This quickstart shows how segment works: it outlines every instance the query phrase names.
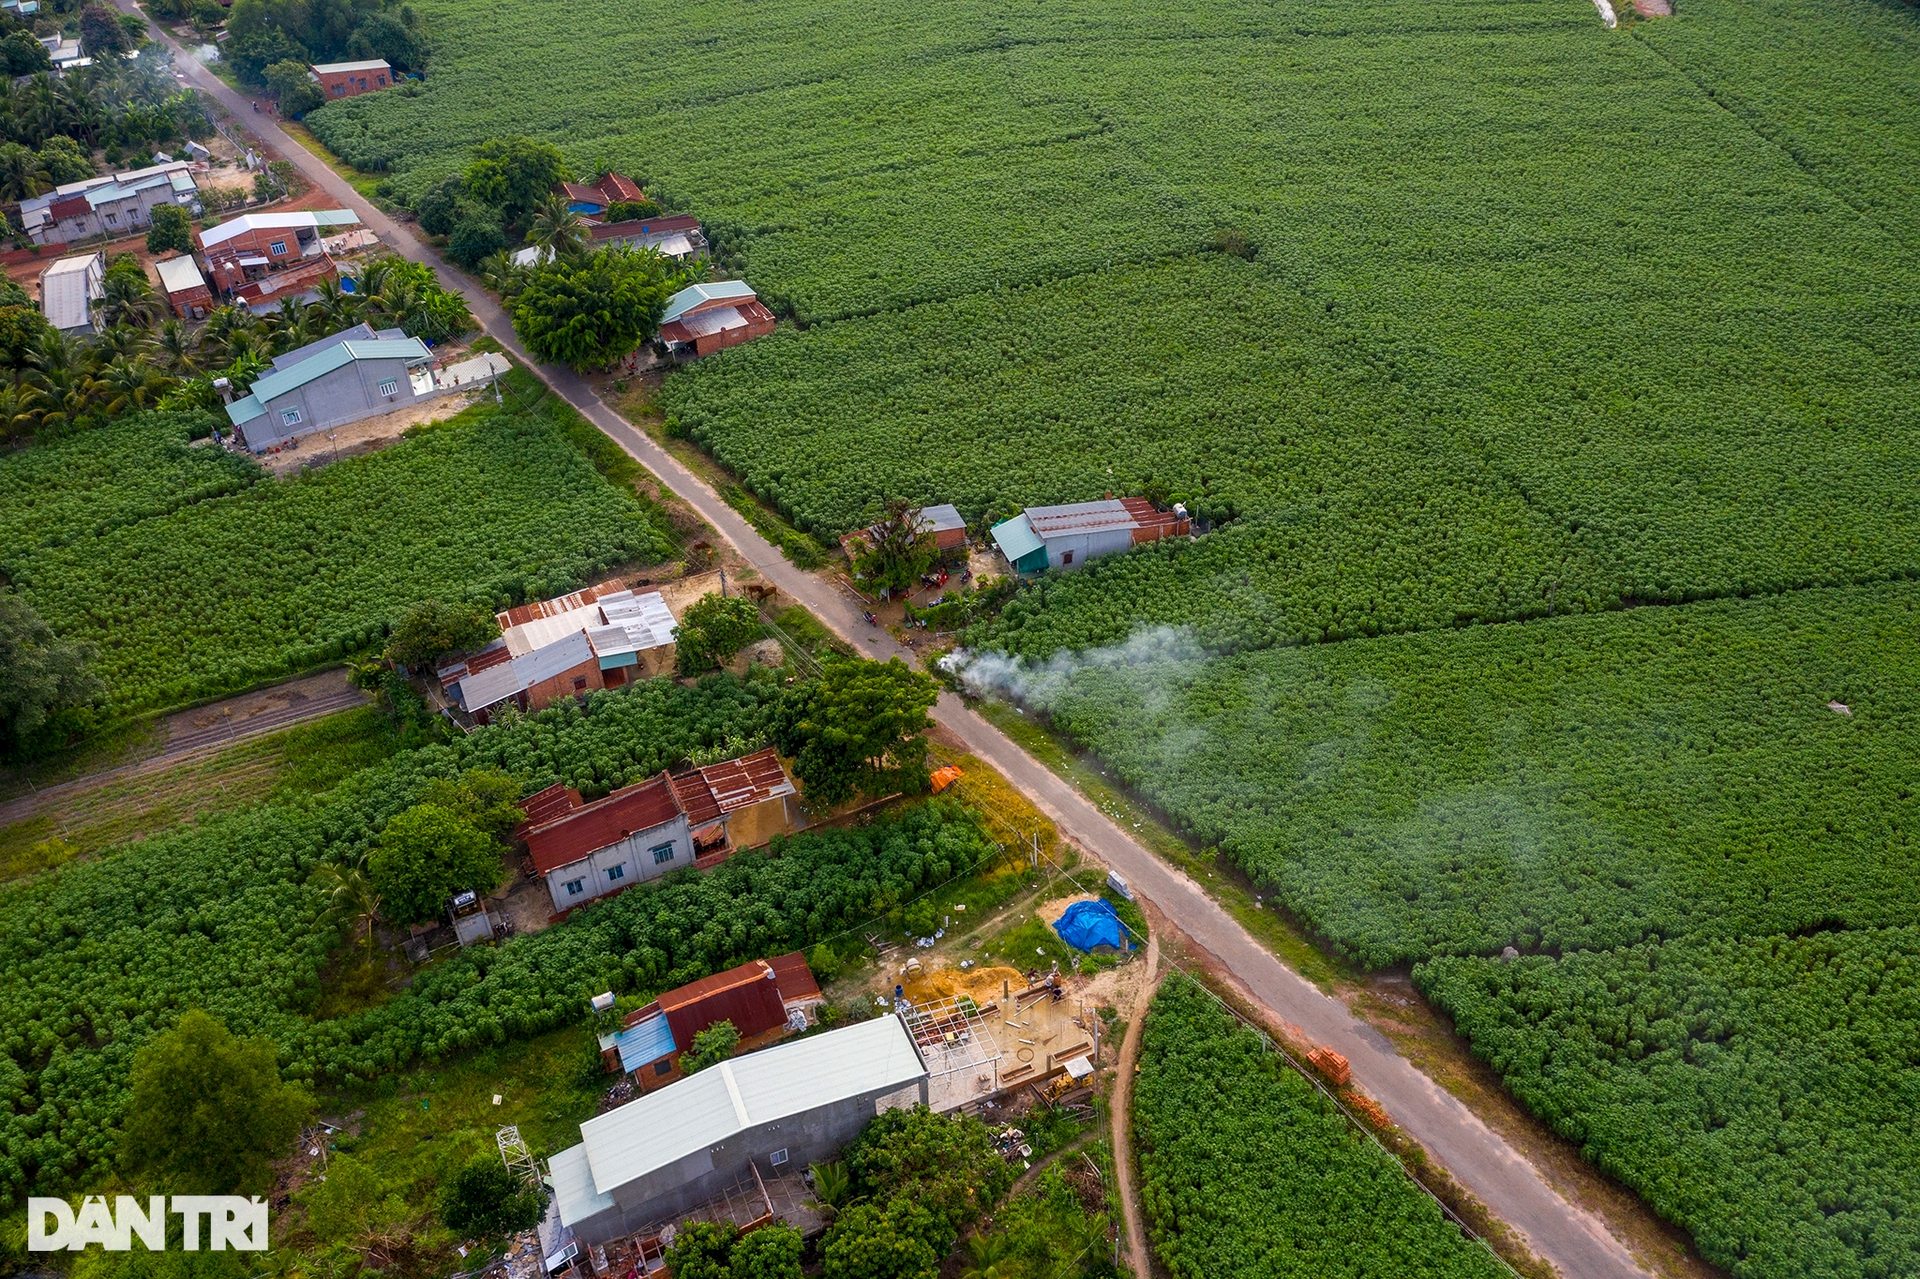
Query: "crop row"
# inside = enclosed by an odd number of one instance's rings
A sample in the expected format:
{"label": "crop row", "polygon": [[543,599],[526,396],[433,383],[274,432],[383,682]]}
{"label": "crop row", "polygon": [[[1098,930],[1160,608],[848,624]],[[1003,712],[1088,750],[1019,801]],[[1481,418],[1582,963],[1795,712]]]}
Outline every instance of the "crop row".
{"label": "crop row", "polygon": [[1383,1275],[1487,1279],[1509,1273],[1491,1254],[1461,1233],[1383,1149],[1355,1133],[1337,1110],[1190,979],[1176,975],[1156,996],[1144,1026],[1132,1119],[1141,1177],[1141,1196],[1159,1259],[1176,1279],[1279,1279]]}
{"label": "crop row", "polygon": [[149,412],[129,415],[62,440],[0,456],[0,569],[12,574],[19,560],[42,547],[59,546],[250,486],[265,475],[249,458],[206,445],[193,446],[188,443],[196,425],[205,429],[212,421],[200,414]]}
{"label": "crop row", "polygon": [[976,863],[990,848],[970,817],[938,803],[856,831],[799,836],[766,854],[745,854],[710,872],[640,887],[551,929],[436,966],[401,997],[339,1021],[311,1021],[322,964],[339,939],[308,876],[324,860],[351,860],[434,779],[480,765],[508,764],[529,788],[560,778],[584,784],[602,760],[614,778],[658,772],[698,749],[765,726],[775,686],[718,675],[693,688],[662,681],[590,697],[585,707],[515,718],[452,744],[403,753],[312,799],[264,806],[136,843],[99,862],[78,863],[10,890],[0,901],[0,1206],[35,1188],[61,1194],[88,1184],[112,1159],[132,1054],[187,1007],[204,1007],[232,1026],[275,1038],[289,1076],[324,1081],[371,1077],[407,1063],[576,1021],[595,992],[659,989],[762,954],[799,947],[855,924]]}
{"label": "crop row", "polygon": [[[425,598],[474,599],[498,606],[562,593],[617,564],[660,560],[669,546],[640,501],[608,484],[554,427],[534,419],[479,410],[364,457],[347,459],[295,479],[254,484],[127,522],[120,520],[9,556],[5,565],[14,585],[64,637],[98,644],[100,670],[116,703],[138,708],[218,695],[375,645],[405,606]],[[123,501],[108,484],[101,510],[153,510],[146,479],[131,478]],[[55,465],[67,449],[92,450],[89,436],[20,454],[39,471]]]}
{"label": "crop row", "polygon": [[[1920,924],[1920,803],[1912,763],[1920,749],[1920,586],[1904,584],[1707,603],[1198,659],[1062,667],[1039,689],[1056,720],[1203,841],[1216,844],[1332,947],[1371,967],[1413,961],[1469,1040],[1539,1110],[1577,1138],[1608,1146],[1608,1167],[1694,1231],[1711,1260],[1769,1278],[1808,1273],[1869,1274],[1877,1245],[1854,1218],[1810,1219],[1797,1198],[1768,1209],[1766,1186],[1832,1168],[1884,1168],[1895,1148],[1915,1167],[1920,1140],[1851,1120],[1823,1129],[1821,1143],[1781,1143],[1766,1169],[1745,1168],[1691,1128],[1661,1136],[1670,1116],[1625,1087],[1654,1088],[1633,1056],[1605,1080],[1588,1068],[1566,1022],[1607,1023],[1607,1043],[1630,1048],[1634,1000],[1595,996],[1593,983],[1636,953],[1690,1017],[1724,1007],[1734,1029],[1754,1027],[1723,992],[1781,1026],[1794,1024],[1805,992],[1743,956],[1783,939],[1831,933],[1894,944]],[[1806,1116],[1855,1114],[1858,1095],[1908,1096],[1919,1078],[1900,1044],[1912,1015],[1910,978],[1892,978],[1884,999],[1856,999],[1833,987],[1846,1031],[1812,1036],[1794,1060],[1785,1034],[1711,1064],[1710,1086],[1792,1098]],[[1765,1261],[1728,1242],[1755,1232],[1772,1237]],[[1876,1204],[1906,1184],[1883,1179],[1860,1192]],[[1491,958],[1510,946],[1523,958],[1512,969]],[[1685,941],[1669,971],[1662,946]],[[1822,1270],[1838,1255],[1860,1268]]]}

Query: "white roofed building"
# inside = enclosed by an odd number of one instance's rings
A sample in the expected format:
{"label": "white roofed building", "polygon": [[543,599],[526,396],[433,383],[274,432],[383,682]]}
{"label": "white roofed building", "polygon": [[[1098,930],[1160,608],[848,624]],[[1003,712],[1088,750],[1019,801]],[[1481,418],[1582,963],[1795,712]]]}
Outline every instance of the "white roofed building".
{"label": "white roofed building", "polygon": [[561,1224],[583,1245],[601,1244],[682,1215],[746,1178],[779,1176],[831,1158],[880,1112],[927,1103],[929,1070],[901,1018],[889,1015],[837,1030],[791,1041],[715,1065],[581,1124],[582,1143],[554,1155],[549,1162]]}
{"label": "white roofed building", "polygon": [[104,296],[104,255],[96,252],[59,259],[47,268],[41,275],[41,311],[50,325],[63,333],[94,332],[102,326],[97,304]]}

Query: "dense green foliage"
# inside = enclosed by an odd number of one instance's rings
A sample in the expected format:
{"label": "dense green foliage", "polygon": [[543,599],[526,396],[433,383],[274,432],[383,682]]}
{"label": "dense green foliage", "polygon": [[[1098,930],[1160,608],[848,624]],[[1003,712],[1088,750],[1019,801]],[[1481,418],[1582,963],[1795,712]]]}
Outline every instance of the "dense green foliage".
{"label": "dense green foliage", "polygon": [[561,258],[531,269],[511,309],[516,332],[536,357],[583,371],[607,369],[654,333],[681,278],[671,262],[656,251],[617,246],[574,261]]}
{"label": "dense green foliage", "polygon": [[928,714],[937,700],[938,688],[930,678],[895,658],[885,663],[830,656],[818,678],[794,687],[784,698],[772,730],[781,752],[793,758],[793,771],[810,799],[832,807],[856,795],[878,798],[895,793],[924,793],[928,786],[926,731],[933,726]]}
{"label": "dense green foliage", "polygon": [[92,646],[58,639],[26,601],[9,591],[0,590],[0,760],[12,761],[37,755],[88,726],[90,709],[104,697],[105,687],[91,669],[96,653]]}
{"label": "dense green foliage", "polygon": [[923,1105],[886,1111],[871,1121],[841,1155],[858,1192],[876,1200],[905,1196],[945,1224],[947,1242],[994,1205],[1012,1182],[1012,1171],[993,1146],[987,1130],[976,1118],[957,1114],[935,1114]]}
{"label": "dense green foliage", "polygon": [[351,866],[370,848],[390,818],[479,766],[507,768],[528,792],[561,780],[595,794],[678,764],[696,749],[763,729],[778,693],[775,681],[716,676],[690,688],[659,680],[496,724],[450,744],[402,753],[317,797],[275,803],[172,832],[0,892],[0,1199],[16,1199],[29,1185],[64,1190],[84,1184],[113,1157],[132,1053],[191,1006],[276,1041],[289,1078],[370,1078],[406,1064],[579,1021],[593,993],[663,990],[758,956],[804,947],[853,927],[993,855],[994,846],[962,811],[935,800],[892,822],[777,841],[769,852],[738,855],[715,869],[642,886],[576,913],[567,923],[496,947],[462,953],[427,970],[391,1001],[336,1021],[313,1022],[320,968],[343,937],[311,872],[324,861]]}
{"label": "dense green foliage", "polygon": [[422,802],[389,820],[368,860],[367,873],[382,902],[381,913],[393,924],[404,926],[440,920],[455,893],[471,890],[485,896],[498,886],[503,877],[500,846],[457,811],[433,802]]}
{"label": "dense green foliage", "polygon": [[680,1063],[682,1071],[687,1074],[695,1073],[732,1057],[740,1042],[740,1032],[730,1020],[722,1020],[697,1033],[688,1049],[682,1056]]}
{"label": "dense green foliage", "polygon": [[709,592],[686,609],[675,633],[677,665],[683,673],[694,674],[704,672],[731,661],[737,653],[764,633],[758,607],[748,598]]}
{"label": "dense green foliage", "polygon": [[1271,1279],[1378,1275],[1494,1278],[1508,1273],[1492,1254],[1463,1235],[1385,1150],[1355,1132],[1339,1111],[1190,979],[1175,976],[1157,994],[1145,1024],[1133,1105],[1134,1138],[1140,1167],[1141,1193],[1157,1255],[1176,1279]]}
{"label": "dense green foliage", "polygon": [[144,1042],[133,1058],[122,1159],[131,1172],[157,1178],[175,1192],[264,1194],[273,1187],[273,1165],[291,1144],[313,1103],[304,1093],[281,1082],[274,1043],[265,1039],[239,1039],[215,1018],[197,1009],[186,1012],[171,1029]]}
{"label": "dense green foliage", "polygon": [[[1920,1132],[1887,1109],[1920,1085],[1920,1059],[1913,1055],[1920,887],[1914,759],[1920,756],[1920,587],[1826,591],[1245,654],[1231,658],[1083,667],[1047,689],[1057,719],[1111,760],[1119,776],[1226,852],[1333,946],[1370,965],[1415,961],[1415,977],[1526,1101],[1663,1212],[1691,1228],[1708,1258],[1743,1275],[1901,1273],[1918,1253],[1908,1219],[1887,1207],[1919,1196]],[[1509,945],[1525,958],[1509,966],[1490,958]]]}
{"label": "dense green foliage", "polygon": [[326,4],[297,0],[235,0],[226,21],[231,40],[223,52],[243,82],[257,88],[267,85],[266,68],[285,60],[303,64],[358,60],[385,59],[399,71],[422,69],[429,47],[414,9],[400,0],[331,0]]}
{"label": "dense green foliage", "polygon": [[504,1235],[530,1229],[541,1219],[545,1206],[545,1194],[522,1183],[495,1152],[479,1154],[463,1166],[442,1190],[439,1208],[442,1221],[454,1232],[469,1235]]}
{"label": "dense green foliage", "polygon": [[638,499],[605,483],[555,429],[538,420],[485,405],[373,454],[343,460],[298,478],[270,482],[252,467],[193,457],[172,420],[115,431],[158,455],[170,470],[198,481],[199,500],[188,500],[122,461],[126,492],[106,473],[103,445],[86,434],[0,458],[0,491],[49,483],[67,489],[57,463],[71,451],[80,493],[43,492],[37,501],[57,520],[31,526],[39,544],[11,545],[0,566],[61,636],[98,644],[100,672],[117,704],[150,707],[229,691],[383,643],[385,630],[410,604],[429,597],[501,606],[570,590],[613,565],[664,557],[668,545]]}
{"label": "dense green foliage", "polygon": [[501,633],[494,612],[478,601],[449,604],[436,600],[425,600],[404,610],[390,631],[385,653],[389,660],[404,666],[428,668],[437,660],[452,654],[479,650]]}

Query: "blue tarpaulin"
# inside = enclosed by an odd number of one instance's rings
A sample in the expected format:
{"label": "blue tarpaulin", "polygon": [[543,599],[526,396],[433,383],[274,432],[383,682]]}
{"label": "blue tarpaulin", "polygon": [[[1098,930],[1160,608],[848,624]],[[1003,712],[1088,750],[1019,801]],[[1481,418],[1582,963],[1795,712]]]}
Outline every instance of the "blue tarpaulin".
{"label": "blue tarpaulin", "polygon": [[1087,952],[1102,944],[1124,950],[1128,948],[1124,930],[1111,903],[1103,899],[1073,903],[1053,925],[1055,932],[1069,945]]}

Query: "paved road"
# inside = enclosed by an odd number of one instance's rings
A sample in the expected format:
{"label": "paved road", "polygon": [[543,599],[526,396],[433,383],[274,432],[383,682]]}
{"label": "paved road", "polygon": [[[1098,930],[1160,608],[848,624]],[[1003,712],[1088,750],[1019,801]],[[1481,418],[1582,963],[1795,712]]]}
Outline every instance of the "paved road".
{"label": "paved road", "polygon": [[[1647,1275],[1597,1217],[1566,1202],[1544,1182],[1537,1170],[1457,1100],[1400,1057],[1388,1040],[1273,957],[1195,883],[1156,858],[1082,796],[953,696],[945,693],[933,711],[936,719],[1022,791],[1070,837],[1127,877],[1128,883],[1224,965],[1263,1006],[1350,1059],[1354,1080],[1462,1184],[1568,1279],[1621,1279]],[[342,179],[160,32],[194,82],[227,106],[239,122],[295,163],[305,177],[354,210],[374,232],[408,258],[431,264],[450,285],[464,290],[474,315],[484,330],[638,460],[732,544],[762,575],[870,658],[915,657],[862,619],[860,603],[829,581],[799,570],[672,455],[599,401],[586,381],[570,371],[539,365],[521,347],[504,312],[482,287],[364,199]],[[131,0],[118,0],[123,10],[134,12]]]}

